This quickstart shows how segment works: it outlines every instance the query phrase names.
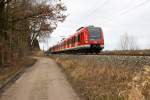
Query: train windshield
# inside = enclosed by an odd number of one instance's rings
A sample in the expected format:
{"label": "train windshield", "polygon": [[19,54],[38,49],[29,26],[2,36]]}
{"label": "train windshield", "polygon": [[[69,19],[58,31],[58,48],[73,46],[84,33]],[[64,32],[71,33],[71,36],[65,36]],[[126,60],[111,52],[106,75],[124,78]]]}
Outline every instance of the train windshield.
{"label": "train windshield", "polygon": [[99,28],[94,28],[96,27],[90,28],[91,27],[88,28],[89,32],[89,36],[90,40],[99,40],[100,38],[101,29]]}

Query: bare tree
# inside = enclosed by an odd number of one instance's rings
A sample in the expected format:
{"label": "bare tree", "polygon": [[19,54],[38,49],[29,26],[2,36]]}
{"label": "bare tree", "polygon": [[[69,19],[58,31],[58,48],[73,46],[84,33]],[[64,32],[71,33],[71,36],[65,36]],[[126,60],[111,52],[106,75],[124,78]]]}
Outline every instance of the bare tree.
{"label": "bare tree", "polygon": [[64,11],[66,11],[66,7],[62,4],[60,0],[12,0],[0,0],[0,66],[10,62],[14,63],[18,59],[21,57],[26,56],[35,48],[39,48],[39,40],[37,39],[41,39],[45,38],[51,34],[56,28],[58,23],[64,21],[66,17],[66,15],[64,15]]}
{"label": "bare tree", "polygon": [[121,35],[120,40],[120,49],[125,50],[137,50],[138,49],[138,45],[137,40],[134,36],[128,35],[128,33],[124,33],[126,34]]}

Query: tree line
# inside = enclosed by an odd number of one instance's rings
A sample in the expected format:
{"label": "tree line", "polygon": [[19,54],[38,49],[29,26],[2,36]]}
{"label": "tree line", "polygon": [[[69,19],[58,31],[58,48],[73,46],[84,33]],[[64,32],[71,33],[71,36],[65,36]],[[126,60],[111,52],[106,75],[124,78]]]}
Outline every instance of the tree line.
{"label": "tree line", "polygon": [[66,11],[66,7],[63,5],[61,1],[53,0],[0,0],[0,66],[13,63],[19,58],[19,59],[29,54],[30,54],[31,51],[35,49],[39,49],[39,47],[38,40],[46,37],[50,35],[56,28],[58,23],[64,21],[66,17],[66,15],[64,15],[64,11]]}

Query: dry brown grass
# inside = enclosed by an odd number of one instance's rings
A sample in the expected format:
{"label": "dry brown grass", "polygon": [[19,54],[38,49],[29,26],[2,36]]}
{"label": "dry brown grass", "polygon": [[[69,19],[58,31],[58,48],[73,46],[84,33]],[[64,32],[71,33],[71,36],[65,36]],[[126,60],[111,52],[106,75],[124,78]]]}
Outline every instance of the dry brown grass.
{"label": "dry brown grass", "polygon": [[[113,58],[112,57],[113,62],[111,63],[106,61],[104,62],[98,62],[97,59],[91,58],[85,58],[80,57],[76,58],[72,56],[70,57],[66,57],[62,56],[64,57],[57,57],[56,60],[59,64],[61,64],[65,72],[66,72],[69,77],[71,83],[72,83],[76,90],[80,95],[82,97],[86,100],[128,100],[128,99],[132,100],[128,97],[131,97],[131,91],[133,88],[128,84],[132,82],[134,77],[136,76],[137,70],[131,70],[133,69],[129,67],[131,66],[119,65],[118,65],[117,61]],[[145,100],[149,100],[147,99],[145,98]],[[137,99],[133,99],[134,100],[138,100]]]}

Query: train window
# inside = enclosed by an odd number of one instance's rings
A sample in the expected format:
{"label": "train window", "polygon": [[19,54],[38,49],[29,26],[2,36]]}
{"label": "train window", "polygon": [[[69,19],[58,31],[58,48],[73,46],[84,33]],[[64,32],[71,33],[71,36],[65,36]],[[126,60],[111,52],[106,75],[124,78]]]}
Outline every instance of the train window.
{"label": "train window", "polygon": [[81,37],[79,33],[78,38],[78,42],[80,42],[80,37]]}
{"label": "train window", "polygon": [[72,37],[70,40],[70,44],[72,44]]}
{"label": "train window", "polygon": [[72,45],[74,42],[74,37],[72,37]]}
{"label": "train window", "polygon": [[101,29],[99,28],[89,28],[89,32],[90,40],[96,40],[100,39],[100,35]]}
{"label": "train window", "polygon": [[67,42],[67,47],[69,44],[69,39]]}
{"label": "train window", "polygon": [[71,38],[69,41],[69,44],[71,44]]}
{"label": "train window", "polygon": [[68,42],[69,46],[71,44],[71,40],[69,38]]}
{"label": "train window", "polygon": [[75,37],[75,42],[78,42],[78,36]]}
{"label": "train window", "polygon": [[67,44],[65,40],[65,48]]}

